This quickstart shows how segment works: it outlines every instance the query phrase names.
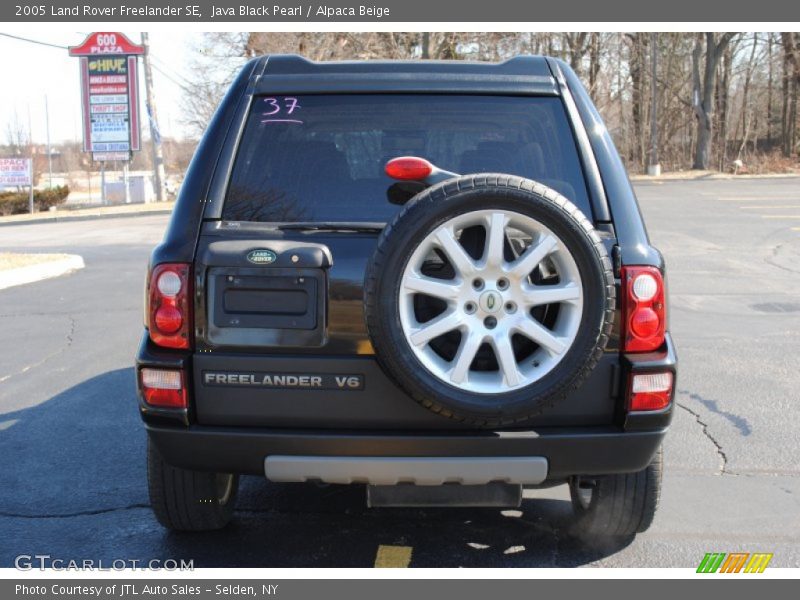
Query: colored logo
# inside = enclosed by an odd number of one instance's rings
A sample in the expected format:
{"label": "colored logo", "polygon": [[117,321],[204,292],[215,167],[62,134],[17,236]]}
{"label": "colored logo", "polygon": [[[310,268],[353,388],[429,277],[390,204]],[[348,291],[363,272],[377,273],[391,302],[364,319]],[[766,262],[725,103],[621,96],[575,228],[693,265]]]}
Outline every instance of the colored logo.
{"label": "colored logo", "polygon": [[272,264],[277,258],[276,254],[272,250],[266,249],[256,249],[251,251],[247,255],[247,260],[252,263],[257,264]]}
{"label": "colored logo", "polygon": [[763,573],[774,555],[771,553],[740,553],[706,553],[695,572],[699,573]]}
{"label": "colored logo", "polygon": [[500,299],[499,295],[491,291],[485,291],[478,300],[483,310],[488,313],[492,313],[497,311],[500,305]]}

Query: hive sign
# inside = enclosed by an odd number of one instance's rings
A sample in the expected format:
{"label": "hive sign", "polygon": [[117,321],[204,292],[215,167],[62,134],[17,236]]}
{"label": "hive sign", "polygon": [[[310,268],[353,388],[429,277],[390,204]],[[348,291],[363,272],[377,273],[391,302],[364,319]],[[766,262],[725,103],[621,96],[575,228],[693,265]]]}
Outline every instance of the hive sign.
{"label": "hive sign", "polygon": [[140,127],[138,97],[137,55],[144,54],[144,47],[133,43],[122,33],[100,32],[90,34],[81,45],[69,48],[69,54],[80,58],[80,68],[82,99],[82,116],[84,151],[91,152],[94,161],[130,161],[131,153],[140,149]]}

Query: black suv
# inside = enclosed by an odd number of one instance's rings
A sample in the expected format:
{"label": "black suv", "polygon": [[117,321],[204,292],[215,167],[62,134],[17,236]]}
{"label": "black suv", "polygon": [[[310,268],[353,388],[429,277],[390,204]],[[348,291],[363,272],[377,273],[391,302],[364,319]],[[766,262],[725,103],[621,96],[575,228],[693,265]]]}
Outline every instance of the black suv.
{"label": "black suv", "polygon": [[657,507],[661,477],[661,443],[672,416],[676,357],[667,326],[663,256],[650,244],[626,171],[592,102],[573,71],[564,62],[544,57],[520,57],[498,64],[450,62],[311,62],[295,55],[251,59],[231,86],[200,143],[182,186],[164,241],[153,251],[147,282],[147,324],[136,361],[141,414],[147,430],[150,499],[159,522],[175,530],[205,530],[223,527],[232,517],[240,474],[257,474],[277,482],[364,483],[369,506],[518,506],[524,486],[570,485],[577,531],[588,536],[627,536],[648,528]]}

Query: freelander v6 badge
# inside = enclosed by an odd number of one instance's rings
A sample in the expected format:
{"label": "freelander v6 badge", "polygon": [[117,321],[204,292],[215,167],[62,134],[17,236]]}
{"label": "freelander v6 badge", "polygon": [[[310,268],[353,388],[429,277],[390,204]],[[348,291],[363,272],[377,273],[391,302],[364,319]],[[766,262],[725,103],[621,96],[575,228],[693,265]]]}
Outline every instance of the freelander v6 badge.
{"label": "freelander v6 badge", "polygon": [[256,387],[286,389],[297,388],[331,390],[359,391],[364,389],[364,376],[360,374],[321,374],[287,373],[239,372],[221,372],[203,371],[203,384],[207,386],[223,386]]}

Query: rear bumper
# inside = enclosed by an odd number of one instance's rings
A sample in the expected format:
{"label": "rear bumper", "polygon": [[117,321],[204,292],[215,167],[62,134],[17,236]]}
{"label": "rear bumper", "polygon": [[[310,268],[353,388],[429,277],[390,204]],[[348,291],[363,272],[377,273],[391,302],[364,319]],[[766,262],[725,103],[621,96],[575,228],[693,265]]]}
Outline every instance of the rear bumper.
{"label": "rear bumper", "polygon": [[546,479],[555,480],[575,475],[594,475],[635,472],[643,469],[648,465],[666,433],[666,428],[646,431],[623,431],[613,428],[544,428],[534,431],[451,433],[416,432],[412,433],[369,432],[293,431],[259,428],[210,427],[206,426],[174,427],[146,424],[148,434],[166,461],[175,466],[195,470],[264,475],[265,461],[269,456],[336,457],[497,457],[540,457],[546,460],[548,467]]}

